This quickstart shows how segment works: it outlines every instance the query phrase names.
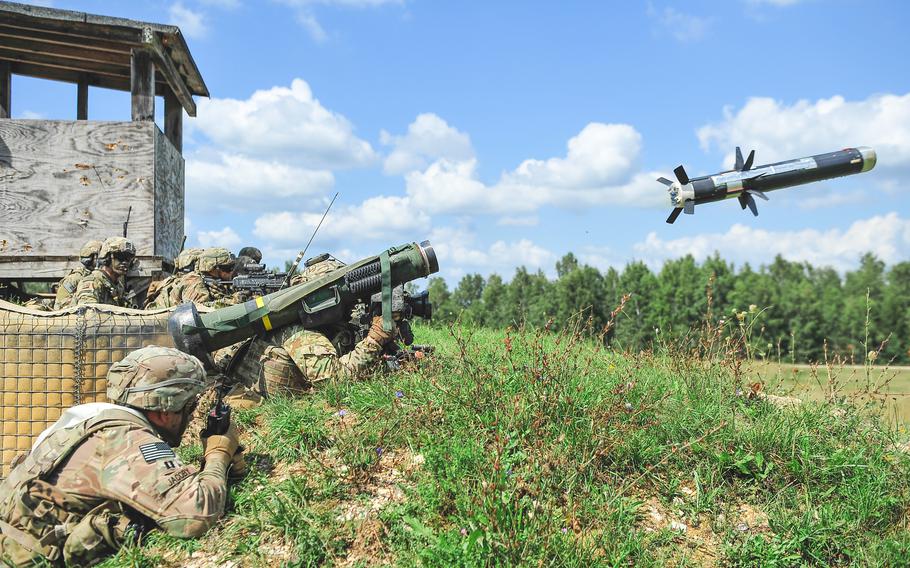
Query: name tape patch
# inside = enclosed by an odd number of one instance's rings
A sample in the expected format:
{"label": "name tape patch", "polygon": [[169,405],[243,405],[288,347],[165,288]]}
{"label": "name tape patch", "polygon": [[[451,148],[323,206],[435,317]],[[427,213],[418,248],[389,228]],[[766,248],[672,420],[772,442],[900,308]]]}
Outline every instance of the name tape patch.
{"label": "name tape patch", "polygon": [[149,443],[140,445],[139,449],[143,457],[148,464],[160,459],[171,458],[175,458],[176,455],[171,447],[167,443],[162,441],[162,442]]}

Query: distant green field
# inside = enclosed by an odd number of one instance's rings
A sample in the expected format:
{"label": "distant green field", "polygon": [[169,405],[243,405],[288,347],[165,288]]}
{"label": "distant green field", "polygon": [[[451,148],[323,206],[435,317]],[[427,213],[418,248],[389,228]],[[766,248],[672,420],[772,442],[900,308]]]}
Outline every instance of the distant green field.
{"label": "distant green field", "polygon": [[816,401],[830,396],[850,398],[869,403],[872,408],[882,413],[887,419],[900,424],[910,424],[910,367],[895,367],[873,366],[868,369],[857,365],[825,367],[819,366],[756,362],[750,366],[750,371],[755,378],[764,382],[767,390],[776,394],[786,394]]}

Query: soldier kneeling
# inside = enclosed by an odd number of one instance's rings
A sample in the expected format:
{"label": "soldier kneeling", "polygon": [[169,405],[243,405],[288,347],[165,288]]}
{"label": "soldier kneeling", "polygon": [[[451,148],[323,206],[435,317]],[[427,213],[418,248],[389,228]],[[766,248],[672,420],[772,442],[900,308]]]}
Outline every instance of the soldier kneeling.
{"label": "soldier kneeling", "polygon": [[89,566],[118,550],[130,536],[156,526],[174,536],[188,538],[201,536],[222,516],[227,496],[227,474],[230,466],[243,467],[238,450],[238,435],[232,424],[224,435],[214,435],[203,440],[205,464],[201,472],[193,466],[185,465],[174,452],[192,416],[200,394],[206,388],[204,366],[195,358],[172,348],[149,346],[133,352],[109,369],[107,395],[114,403],[92,403],[79,405],[66,410],[58,421],[39,436],[28,455],[18,461],[8,477],[0,486],[0,566],[28,566],[45,560],[55,565]]}

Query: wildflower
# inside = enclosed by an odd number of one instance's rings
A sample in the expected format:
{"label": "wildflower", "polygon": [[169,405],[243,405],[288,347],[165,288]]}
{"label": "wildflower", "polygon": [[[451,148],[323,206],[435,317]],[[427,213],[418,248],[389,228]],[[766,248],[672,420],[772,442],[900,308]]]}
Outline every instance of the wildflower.
{"label": "wildflower", "polygon": [[383,448],[381,447],[377,447],[376,450],[377,456],[380,457],[382,456],[383,452]]}
{"label": "wildflower", "polygon": [[630,412],[633,410],[633,406],[630,402],[626,402],[624,406],[625,406],[625,410]]}
{"label": "wildflower", "polygon": [[873,361],[875,361],[878,357],[878,352],[873,350],[868,353],[868,360]]}
{"label": "wildflower", "polygon": [[398,390],[395,392],[395,396],[398,400],[399,399],[403,398],[404,394],[402,390]]}
{"label": "wildflower", "polygon": [[749,313],[752,314],[756,313],[758,309],[758,306],[754,304],[750,304],[748,310]]}
{"label": "wildflower", "polygon": [[461,535],[463,536],[467,536],[468,533],[467,528],[463,527],[462,527],[460,531]]}
{"label": "wildflower", "polygon": [[347,414],[347,411],[344,409],[342,409],[337,412],[337,415],[342,418]]}
{"label": "wildflower", "polygon": [[736,314],[737,319],[741,322],[745,320],[746,314],[745,310]]}
{"label": "wildflower", "polygon": [[567,527],[563,527],[561,530],[562,533],[565,534],[566,534],[568,530]]}
{"label": "wildflower", "polygon": [[506,473],[507,477],[511,477],[513,475],[513,471],[510,467],[510,469],[508,469]]}

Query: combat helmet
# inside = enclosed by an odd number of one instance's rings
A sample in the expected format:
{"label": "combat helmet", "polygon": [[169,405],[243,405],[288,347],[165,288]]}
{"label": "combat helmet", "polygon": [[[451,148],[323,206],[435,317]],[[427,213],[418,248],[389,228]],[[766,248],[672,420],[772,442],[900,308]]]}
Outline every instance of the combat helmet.
{"label": "combat helmet", "polygon": [[107,375],[107,397],[119,404],[139,409],[164,412],[180,412],[206,388],[205,373],[202,363],[196,358],[173,348],[154,346],[147,346],[130,353],[122,360],[112,366]]}
{"label": "combat helmet", "polygon": [[201,248],[189,248],[182,251],[175,259],[175,270],[182,272],[188,272],[193,270],[200,256],[205,249]]}
{"label": "combat helmet", "polygon": [[131,241],[123,237],[110,237],[105,240],[102,245],[99,252],[99,258],[104,258],[111,254],[119,252],[127,252],[135,255],[136,251],[135,247]]}
{"label": "combat helmet", "polygon": [[86,258],[90,257],[94,255],[98,255],[100,250],[102,246],[102,241],[98,240],[89,240],[80,248],[79,253],[79,258]]}
{"label": "combat helmet", "polygon": [[323,254],[305,261],[305,268],[299,273],[292,278],[291,284],[294,285],[309,281],[345,266],[345,264],[327,253]]}
{"label": "combat helmet", "polygon": [[245,256],[251,259],[255,263],[261,262],[262,258],[262,253],[257,247],[248,246],[240,249],[238,256]]}
{"label": "combat helmet", "polygon": [[206,248],[200,255],[197,261],[197,270],[204,273],[213,270],[217,267],[222,267],[227,270],[232,270],[234,265],[235,259],[232,253],[226,249],[221,247],[215,247],[211,248]]}

